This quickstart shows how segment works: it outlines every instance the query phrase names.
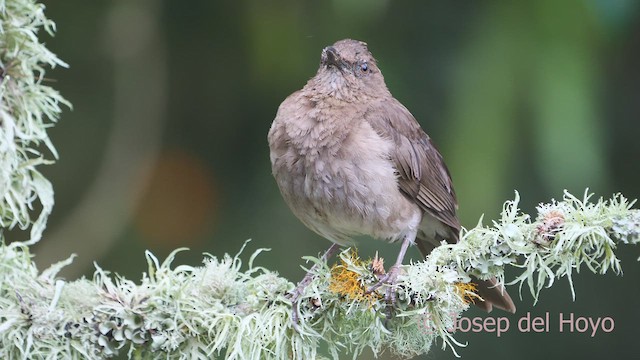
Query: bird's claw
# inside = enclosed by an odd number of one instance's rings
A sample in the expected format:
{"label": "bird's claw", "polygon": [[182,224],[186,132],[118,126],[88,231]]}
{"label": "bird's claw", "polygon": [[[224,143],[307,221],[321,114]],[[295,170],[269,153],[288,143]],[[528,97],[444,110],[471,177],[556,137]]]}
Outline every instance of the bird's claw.
{"label": "bird's claw", "polygon": [[286,298],[291,301],[291,321],[293,329],[300,334],[299,321],[299,310],[298,305],[300,294],[297,289],[292,292],[286,295]]}
{"label": "bird's claw", "polygon": [[381,277],[378,282],[369,288],[366,292],[367,294],[371,293],[375,291],[383,285],[388,285],[388,286],[385,292],[385,302],[389,305],[389,312],[386,316],[390,317],[390,309],[395,308],[396,296],[396,290],[394,285],[396,284],[397,278],[400,272],[400,265],[395,265],[390,268],[388,272]]}

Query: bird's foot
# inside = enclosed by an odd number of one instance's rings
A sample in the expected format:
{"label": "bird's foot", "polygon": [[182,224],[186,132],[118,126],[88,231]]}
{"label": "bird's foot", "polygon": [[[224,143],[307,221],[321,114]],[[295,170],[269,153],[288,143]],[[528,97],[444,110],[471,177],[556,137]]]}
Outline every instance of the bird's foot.
{"label": "bird's foot", "polygon": [[287,294],[287,298],[291,303],[291,320],[293,329],[297,332],[301,334],[301,330],[299,326],[300,314],[299,312],[300,308],[299,303],[301,295],[302,296],[305,289],[313,279],[313,274],[310,270],[301,281],[297,285],[295,289],[291,292]]}
{"label": "bird's foot", "polygon": [[375,291],[383,285],[387,285],[387,288],[385,292],[385,301],[391,308],[395,307],[396,297],[396,290],[394,285],[396,284],[398,276],[401,270],[401,265],[395,265],[390,268],[388,272],[381,277],[380,277],[378,282],[369,288],[366,292],[367,294]]}
{"label": "bird's foot", "polygon": [[291,321],[292,327],[296,332],[300,333],[299,322],[299,298],[301,294],[297,287],[293,292],[287,294],[287,298],[291,301]]}
{"label": "bird's foot", "polygon": [[[287,299],[291,301],[292,311],[291,316],[293,330],[301,334],[301,330],[299,325],[300,315],[300,306],[299,301],[306,288],[311,282],[313,280],[316,268],[319,264],[315,264],[306,274],[304,278],[299,282],[294,290],[287,295]],[[325,252],[320,259],[325,264],[339,248],[339,244],[333,243]]]}

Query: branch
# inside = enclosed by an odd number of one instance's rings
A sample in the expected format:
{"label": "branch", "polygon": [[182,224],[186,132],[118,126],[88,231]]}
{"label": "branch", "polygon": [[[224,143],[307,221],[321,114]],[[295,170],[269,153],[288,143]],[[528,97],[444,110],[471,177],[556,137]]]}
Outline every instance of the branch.
{"label": "branch", "polygon": [[428,352],[433,341],[440,338],[455,351],[456,341],[448,330],[472,300],[481,301],[469,285],[469,273],[482,278],[496,277],[503,282],[505,265],[516,266],[521,273],[510,284],[527,285],[536,300],[543,287],[551,286],[558,277],[569,277],[584,265],[592,272],[603,274],[609,270],[620,273],[621,269],[614,252],[617,244],[638,244],[640,231],[640,213],[621,195],[591,203],[588,194],[581,200],[566,192],[563,201],[540,205],[534,219],[518,210],[518,198],[505,204],[501,219],[486,227],[481,224],[463,233],[460,243],[437,247],[425,261],[405,266],[397,286],[398,299],[391,319],[385,319],[387,305],[383,299],[384,289],[367,295],[364,290],[377,281],[374,260],[363,261],[348,249],[341,254],[339,263],[330,268],[315,257],[308,260],[321,264],[312,283],[307,287],[300,303],[301,320],[299,333],[291,329],[291,305],[285,294],[295,285],[267,269],[254,265],[255,259],[264,249],[256,251],[243,269],[239,256],[205,256],[203,267],[172,265],[177,249],[162,263],[147,251],[148,270],[139,284],[97,268],[93,279],[68,282],[56,278],[56,273],[72,259],[39,273],[32,262],[28,246],[20,242],[0,246],[0,310],[0,356],[4,358],[39,358],[44,356],[108,358],[122,352],[133,358],[201,359],[213,357],[237,359],[275,358],[315,358],[320,345],[326,346],[333,358],[343,351],[357,356],[368,346],[375,354],[387,349],[404,357]]}

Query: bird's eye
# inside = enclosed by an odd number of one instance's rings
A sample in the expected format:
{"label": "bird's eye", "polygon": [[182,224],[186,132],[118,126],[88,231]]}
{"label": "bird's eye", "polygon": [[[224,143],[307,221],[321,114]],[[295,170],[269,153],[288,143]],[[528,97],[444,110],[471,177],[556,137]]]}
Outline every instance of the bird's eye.
{"label": "bird's eye", "polygon": [[368,71],[368,67],[367,63],[362,63],[360,66],[361,71],[366,72]]}

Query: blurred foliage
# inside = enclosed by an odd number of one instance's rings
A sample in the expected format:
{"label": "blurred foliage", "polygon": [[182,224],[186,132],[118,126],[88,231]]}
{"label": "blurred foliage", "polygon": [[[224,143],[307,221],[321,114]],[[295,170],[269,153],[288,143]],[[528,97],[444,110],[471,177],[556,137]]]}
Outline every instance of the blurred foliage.
{"label": "blurred foliage", "polygon": [[[261,263],[291,279],[302,277],[301,256],[316,253],[330,245],[302,226],[284,204],[270,173],[266,135],[279,103],[315,73],[322,48],[346,36],[366,41],[379,62],[392,93],[408,107],[439,146],[450,167],[458,194],[463,225],[472,226],[483,212],[488,219],[497,217],[502,203],[517,189],[530,203],[521,205],[528,212],[540,201],[561,196],[564,188],[580,193],[587,186],[598,195],[621,191],[628,198],[640,198],[640,142],[636,140],[640,125],[640,7],[634,0],[542,1],[533,2],[337,0],[327,2],[271,0],[219,1],[67,1],[46,2],[48,16],[58,24],[58,35],[46,45],[72,66],[46,74],[74,107],[50,133],[60,155],[60,162],[44,170],[56,189],[56,204],[36,260],[47,265],[74,251],[80,255],[73,276],[92,273],[91,261],[128,276],[144,271],[143,250],[148,248],[160,255],[187,243],[193,251],[179,255],[179,262],[196,264],[204,251],[216,254],[235,253],[246,238],[253,238],[252,246],[273,248]],[[623,278],[583,276],[573,278],[578,300],[574,303],[568,290],[556,286],[533,308],[526,293],[517,313],[572,312],[590,316],[612,316],[616,321],[616,331],[592,338],[584,334],[524,334],[512,331],[497,339],[489,334],[461,334],[471,345],[460,351],[463,357],[523,358],[632,357],[633,334],[640,317],[631,300],[640,295],[637,264],[631,263]],[[359,251],[365,257],[379,249],[386,258],[395,258],[397,247],[362,238]],[[635,260],[638,254],[621,254],[623,262]],[[63,235],[65,227],[75,229],[75,236]],[[450,352],[430,356],[450,359]],[[74,216],[87,205],[85,216]],[[195,204],[185,212],[184,202]],[[620,296],[602,296],[603,291]]]}

